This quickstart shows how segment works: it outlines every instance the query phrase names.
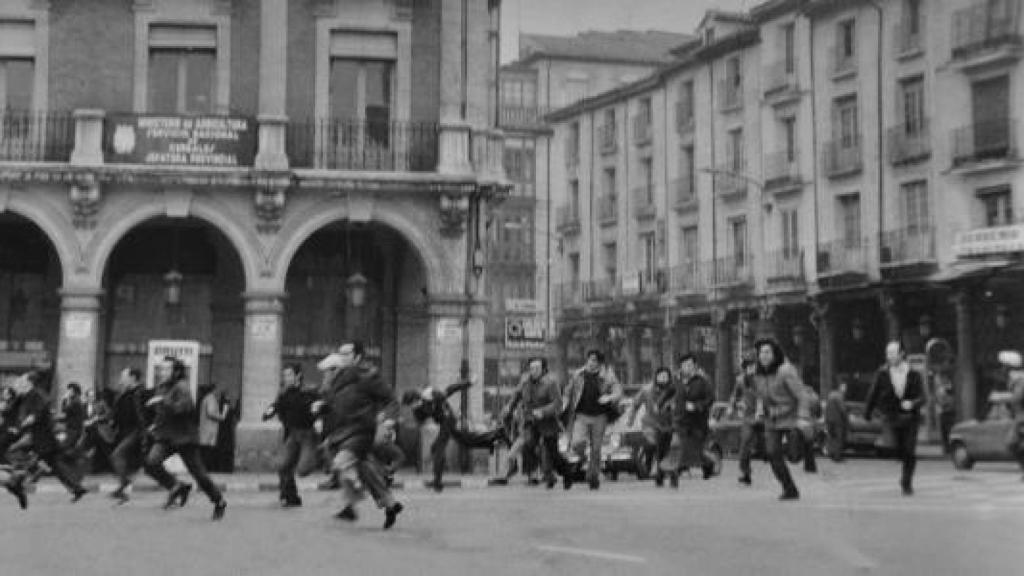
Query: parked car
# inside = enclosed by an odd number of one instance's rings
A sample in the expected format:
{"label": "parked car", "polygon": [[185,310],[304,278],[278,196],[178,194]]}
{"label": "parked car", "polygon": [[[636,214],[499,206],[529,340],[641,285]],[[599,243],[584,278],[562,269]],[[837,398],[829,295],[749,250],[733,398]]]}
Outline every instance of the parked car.
{"label": "parked car", "polygon": [[[864,416],[865,402],[847,401],[846,405],[848,412],[847,432],[844,450],[864,453],[877,454],[875,443],[881,433],[882,425],[878,417],[868,422]],[[819,444],[823,455],[830,456],[826,429],[822,420],[821,425],[821,438]]]}
{"label": "parked car", "polygon": [[646,479],[649,475],[651,470],[651,457],[645,449],[646,445],[641,425],[642,411],[635,420],[633,426],[629,426],[625,415],[617,420],[609,429],[602,451],[603,460],[602,471],[609,480],[616,481],[620,473],[634,474],[640,480]]}
{"label": "parked car", "polygon": [[996,392],[989,395],[987,415],[983,420],[971,419],[956,424],[952,429],[949,436],[951,458],[954,468],[961,470],[970,470],[976,461],[1011,461],[1015,458],[1006,445],[1006,439],[1011,428],[1015,423],[1012,410],[1010,393]]}

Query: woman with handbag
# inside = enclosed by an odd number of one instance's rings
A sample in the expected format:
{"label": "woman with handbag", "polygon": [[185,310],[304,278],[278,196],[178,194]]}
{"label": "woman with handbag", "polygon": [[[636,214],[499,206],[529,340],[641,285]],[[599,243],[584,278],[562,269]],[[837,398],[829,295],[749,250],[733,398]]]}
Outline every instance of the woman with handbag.
{"label": "woman with handbag", "polygon": [[883,437],[888,437],[891,430],[891,438],[895,449],[902,462],[902,470],[900,485],[905,496],[913,495],[912,481],[916,463],[916,447],[920,417],[920,410],[926,401],[922,375],[910,368],[901,345],[898,341],[890,341],[886,347],[886,363],[877,373],[873,384],[869,392],[865,407],[865,420],[871,421],[873,411],[877,406],[883,417]]}

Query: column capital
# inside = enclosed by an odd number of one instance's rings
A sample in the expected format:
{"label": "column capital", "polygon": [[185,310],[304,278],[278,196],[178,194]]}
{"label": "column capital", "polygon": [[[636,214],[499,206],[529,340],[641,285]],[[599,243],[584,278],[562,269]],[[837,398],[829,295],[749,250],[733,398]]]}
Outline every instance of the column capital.
{"label": "column capital", "polygon": [[58,293],[61,298],[61,310],[99,311],[101,307],[101,301],[104,291],[102,288],[94,287],[83,287],[74,286],[61,288]]}
{"label": "column capital", "polygon": [[244,309],[246,315],[261,314],[270,314],[283,315],[284,311],[284,301],[287,297],[287,294],[282,292],[274,292],[252,291],[250,292],[243,292],[242,297],[245,304]]}

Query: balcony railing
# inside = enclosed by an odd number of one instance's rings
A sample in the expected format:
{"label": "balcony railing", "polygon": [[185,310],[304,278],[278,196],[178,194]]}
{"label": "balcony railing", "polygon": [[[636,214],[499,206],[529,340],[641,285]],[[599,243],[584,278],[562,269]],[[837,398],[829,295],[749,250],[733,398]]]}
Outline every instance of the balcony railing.
{"label": "balcony railing", "polygon": [[586,302],[595,302],[611,300],[617,296],[617,289],[618,279],[614,278],[608,278],[604,279],[587,281],[582,284],[583,292],[583,300]]}
{"label": "balcony railing", "polygon": [[732,256],[716,259],[714,268],[713,285],[718,286],[727,286],[751,284],[753,280],[752,258],[749,254],[742,257]]}
{"label": "balcony railing", "polygon": [[857,135],[848,142],[838,141],[833,141],[826,143],[825,156],[824,161],[826,174],[830,177],[837,177],[859,173],[863,168],[863,162],[860,136]]}
{"label": "balcony railing", "polygon": [[549,111],[547,107],[533,106],[520,106],[502,105],[499,110],[499,120],[501,127],[512,128],[535,128],[544,125],[544,117]]}
{"label": "balcony railing", "polygon": [[649,218],[656,215],[655,193],[653,184],[647,184],[636,187],[631,191],[635,200],[635,216],[638,218]]}
{"label": "balcony railing", "polygon": [[675,192],[675,203],[677,208],[688,207],[695,204],[697,200],[696,192],[694,184],[694,178],[691,176],[684,176],[673,180],[673,189]]}
{"label": "balcony railing", "polygon": [[893,29],[894,37],[894,48],[897,56],[907,55],[917,53],[923,50],[924,46],[923,39],[923,22],[918,22],[916,32],[910,21],[903,21],[896,24]]}
{"label": "balcony railing", "polygon": [[329,118],[290,123],[287,130],[286,149],[292,167],[349,170],[412,171],[433,171],[437,168],[438,154],[439,126],[435,122],[375,121]]}
{"label": "balcony railing", "polygon": [[39,112],[0,110],[0,161],[63,162],[69,161],[75,138],[75,121],[71,112]]}
{"label": "balcony railing", "polygon": [[882,236],[882,244],[880,252],[880,262],[884,265],[890,265],[906,263],[935,261],[936,252],[934,229],[930,226],[919,226],[921,227],[906,228],[885,232]]}
{"label": "balcony railing", "polygon": [[831,48],[832,60],[832,72],[833,76],[844,76],[856,73],[857,69],[857,64],[856,53],[850,55],[846,54],[841,44],[837,44]]}
{"label": "balcony railing", "polygon": [[799,164],[799,155],[795,152],[783,151],[769,154],[764,157],[765,189],[770,191],[802,183]]}
{"label": "balcony railing", "polygon": [[765,255],[765,273],[768,280],[775,283],[786,282],[797,284],[805,283],[804,262],[804,253],[802,249],[790,249],[770,252]]}
{"label": "balcony railing", "polygon": [[669,271],[669,290],[676,294],[695,294],[705,293],[710,289],[714,266],[714,262],[702,262],[692,261],[673,267]]}
{"label": "balcony railing", "polygon": [[984,53],[1008,47],[1018,48],[1021,44],[1021,36],[1018,31],[1019,1],[993,2],[986,0],[977,3],[973,6],[953,12],[952,25],[952,56],[954,60],[968,59]]}
{"label": "balcony railing", "polygon": [[901,165],[916,162],[928,158],[931,152],[931,140],[929,126],[929,122],[926,120],[920,123],[899,125],[889,129],[888,133],[889,155],[890,162],[895,165]]}
{"label": "balcony railing", "polygon": [[623,275],[620,280],[619,293],[624,296],[646,296],[662,294],[667,290],[668,286],[667,278],[665,272],[660,269],[653,269],[651,270],[634,270]]}
{"label": "balcony railing", "polygon": [[559,284],[555,290],[556,306],[560,308],[565,308],[573,306],[578,306],[583,304],[583,294],[582,283],[578,282],[570,282]]}
{"label": "balcony railing", "polygon": [[1003,160],[1016,159],[1018,155],[1016,145],[1017,122],[1013,119],[1004,118],[976,123],[955,130],[953,136],[953,166],[957,167],[973,163],[994,160]]}
{"label": "balcony railing", "polygon": [[634,142],[638,145],[649,143],[652,138],[652,123],[649,115],[639,114],[633,117],[633,130]]}
{"label": "balcony railing", "polygon": [[692,104],[689,105],[685,102],[680,101],[676,102],[675,109],[676,130],[679,135],[691,133],[695,130],[695,124]]}
{"label": "balcony railing", "polygon": [[570,206],[559,206],[556,211],[556,224],[559,231],[565,234],[569,234],[578,233],[581,227],[579,212],[578,208]]}
{"label": "balcony railing", "polygon": [[618,199],[616,195],[606,193],[600,197],[599,204],[599,218],[602,223],[614,223],[618,217]]}
{"label": "balcony railing", "polygon": [[719,81],[719,109],[724,111],[742,108],[743,102],[743,86],[742,82],[737,82],[736,79],[729,78]]}
{"label": "balcony railing", "polygon": [[743,196],[747,193],[748,183],[748,179],[742,176],[746,171],[746,164],[745,160],[734,160],[718,166],[715,171],[714,178],[717,194],[729,198],[738,198]]}
{"label": "balcony railing", "polygon": [[867,274],[869,262],[869,238],[851,238],[824,243],[818,246],[817,261],[817,271],[819,275],[846,273],[852,273]]}
{"label": "balcony railing", "polygon": [[771,64],[764,70],[765,92],[766,95],[778,92],[795,90],[798,86],[795,66],[795,62],[787,62],[785,59]]}
{"label": "balcony railing", "polygon": [[598,135],[601,154],[611,154],[616,152],[618,143],[617,130],[617,126],[614,124],[604,124],[598,130]]}

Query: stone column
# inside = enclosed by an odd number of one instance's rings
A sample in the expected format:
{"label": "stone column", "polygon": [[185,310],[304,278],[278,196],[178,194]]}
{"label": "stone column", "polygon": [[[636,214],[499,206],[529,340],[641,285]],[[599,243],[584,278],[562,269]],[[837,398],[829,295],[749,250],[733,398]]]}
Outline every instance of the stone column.
{"label": "stone column", "polygon": [[729,312],[724,308],[717,308],[712,311],[712,321],[716,329],[717,346],[716,351],[716,378],[715,387],[717,399],[727,399],[732,387],[733,363],[731,358],[732,354],[731,337],[731,323],[729,319]]}
{"label": "stone column", "polygon": [[812,316],[812,321],[817,329],[819,342],[819,384],[820,388],[819,393],[823,399],[834,388],[835,368],[834,339],[835,324],[833,315],[830,310],[830,305],[816,300],[813,304],[814,310]]}
{"label": "stone column", "polygon": [[96,387],[97,374],[100,345],[100,325],[101,298],[103,291],[99,288],[68,287],[60,290],[61,302],[60,330],[56,374],[56,387],[53,391],[55,397],[61,396],[69,383],[76,382],[82,387],[83,392]]}
{"label": "stone column", "polygon": [[287,170],[288,160],[285,151],[285,132],[287,123],[286,110],[288,13],[287,0],[260,0],[261,19],[260,24],[259,80],[258,151],[255,162],[257,167],[266,170]]}
{"label": "stone column", "polygon": [[957,326],[957,348],[955,390],[957,401],[956,411],[958,420],[975,418],[977,409],[977,387],[974,363],[972,317],[971,313],[972,293],[967,289],[961,289],[953,295],[952,299],[955,307]]}
{"label": "stone column", "polygon": [[441,52],[440,75],[441,83],[439,161],[438,172],[445,174],[472,174],[471,155],[471,139],[472,127],[466,116],[464,58],[462,42],[464,17],[462,0],[441,0]]}
{"label": "stone column", "polygon": [[263,423],[260,416],[275,398],[279,388],[283,337],[284,293],[243,293],[244,303],[243,385],[241,395],[241,418],[237,434],[237,455],[242,469],[268,469],[271,465],[271,460],[279,438],[279,427],[274,423]]}

